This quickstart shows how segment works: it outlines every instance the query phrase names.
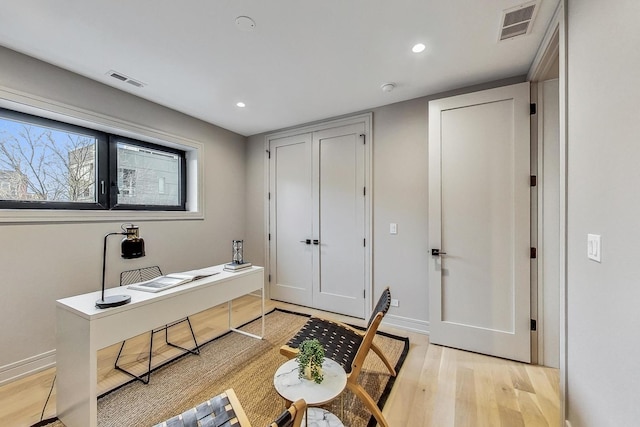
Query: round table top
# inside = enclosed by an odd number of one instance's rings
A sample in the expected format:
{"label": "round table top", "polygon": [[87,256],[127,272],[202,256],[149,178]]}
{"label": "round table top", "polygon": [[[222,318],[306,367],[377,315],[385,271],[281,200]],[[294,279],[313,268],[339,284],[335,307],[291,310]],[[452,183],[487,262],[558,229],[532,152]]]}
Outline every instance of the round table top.
{"label": "round table top", "polygon": [[301,427],[344,427],[344,425],[338,417],[334,414],[324,409],[320,408],[307,408],[307,412],[301,423]]}
{"label": "round table top", "polygon": [[298,363],[296,359],[292,359],[286,362],[278,368],[274,375],[274,385],[278,393],[285,399],[292,402],[302,398],[306,401],[307,405],[321,405],[329,402],[339,396],[346,386],[347,377],[345,372],[341,365],[332,360],[325,358],[322,367],[324,380],[319,385],[312,380],[308,380],[304,378],[298,378]]}

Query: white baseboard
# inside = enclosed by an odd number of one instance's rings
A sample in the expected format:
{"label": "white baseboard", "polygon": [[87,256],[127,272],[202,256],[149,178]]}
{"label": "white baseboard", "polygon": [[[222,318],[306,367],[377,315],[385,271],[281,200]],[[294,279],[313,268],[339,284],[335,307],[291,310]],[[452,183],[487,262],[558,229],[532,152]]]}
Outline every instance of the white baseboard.
{"label": "white baseboard", "polygon": [[394,315],[387,313],[383,320],[383,325],[394,327],[405,330],[418,333],[429,335],[429,322],[400,316]]}
{"label": "white baseboard", "polygon": [[0,386],[49,368],[54,367],[56,362],[56,355],[55,349],[47,352],[16,362],[0,367]]}

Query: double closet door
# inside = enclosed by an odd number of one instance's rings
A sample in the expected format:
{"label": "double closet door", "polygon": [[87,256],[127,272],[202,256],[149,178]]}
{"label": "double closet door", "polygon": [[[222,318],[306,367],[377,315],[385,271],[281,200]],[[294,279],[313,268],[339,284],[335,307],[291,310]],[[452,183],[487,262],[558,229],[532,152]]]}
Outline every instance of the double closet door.
{"label": "double closet door", "polygon": [[365,314],[368,284],[368,213],[366,187],[368,163],[366,146],[369,120],[354,123],[269,139],[269,255],[270,295],[273,299],[363,318]]}

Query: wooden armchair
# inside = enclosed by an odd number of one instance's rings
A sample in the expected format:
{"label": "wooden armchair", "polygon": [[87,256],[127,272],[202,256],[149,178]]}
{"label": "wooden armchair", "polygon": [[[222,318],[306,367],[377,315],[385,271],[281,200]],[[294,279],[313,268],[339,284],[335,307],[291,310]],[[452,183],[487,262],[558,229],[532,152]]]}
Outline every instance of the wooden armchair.
{"label": "wooden armchair", "polygon": [[306,408],[306,403],[303,399],[299,399],[291,404],[289,408],[284,411],[275,421],[271,423],[268,427],[300,427],[303,420]]}
{"label": "wooden armchair", "polygon": [[[199,427],[203,426],[214,427],[252,427],[233,389],[229,389],[224,392],[197,406],[154,426],[155,427]],[[306,404],[304,400],[300,399],[294,403],[287,409],[272,423],[267,427],[300,427],[306,408]]]}
{"label": "wooden armchair", "polygon": [[298,333],[286,344],[280,348],[280,353],[292,360],[297,355],[299,345],[305,340],[314,338],[321,342],[325,350],[325,357],[341,364],[347,374],[347,388],[357,396],[371,412],[381,426],[388,427],[388,424],[376,403],[361,385],[357,381],[360,372],[365,359],[371,348],[382,361],[393,377],[397,373],[381,350],[373,341],[380,323],[390,307],[391,295],[388,286],[383,292],[377,304],[372,313],[365,331],[361,331],[343,323],[316,317],[311,317]]}

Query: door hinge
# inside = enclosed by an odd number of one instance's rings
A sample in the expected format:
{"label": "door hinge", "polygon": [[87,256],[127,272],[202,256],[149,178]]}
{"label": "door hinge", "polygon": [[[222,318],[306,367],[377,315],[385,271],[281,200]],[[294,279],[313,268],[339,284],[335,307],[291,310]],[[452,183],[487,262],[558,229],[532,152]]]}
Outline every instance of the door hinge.
{"label": "door hinge", "polygon": [[537,249],[533,247],[531,248],[530,249],[530,258],[532,259],[536,259],[537,257]]}
{"label": "door hinge", "polygon": [[366,298],[366,289],[363,289],[363,298]]}
{"label": "door hinge", "polygon": [[270,150],[265,150],[268,155],[269,160],[271,157],[271,155]]}
{"label": "door hinge", "polygon": [[272,193],[268,192],[268,200],[272,199],[271,198],[271,194]]}
{"label": "door hinge", "polygon": [[363,187],[363,196],[366,196],[366,187]]}
{"label": "door hinge", "polygon": [[537,331],[537,321],[534,319],[530,319],[530,327],[531,331]]}
{"label": "door hinge", "polygon": [[533,115],[537,114],[537,104],[535,103],[531,103],[530,106],[530,114]]}
{"label": "door hinge", "polygon": [[367,238],[363,239],[363,246],[366,247],[366,239]]}
{"label": "door hinge", "polygon": [[268,277],[268,281],[270,284],[271,280],[271,274],[269,274]]}
{"label": "door hinge", "polygon": [[272,234],[268,233],[268,238],[269,242],[271,239],[271,235]]}
{"label": "door hinge", "polygon": [[530,186],[532,187],[536,187],[537,185],[537,176],[533,175],[531,175],[530,178]]}
{"label": "door hinge", "polygon": [[359,135],[361,138],[362,136],[363,142],[363,144],[366,144],[366,136],[364,133]]}

